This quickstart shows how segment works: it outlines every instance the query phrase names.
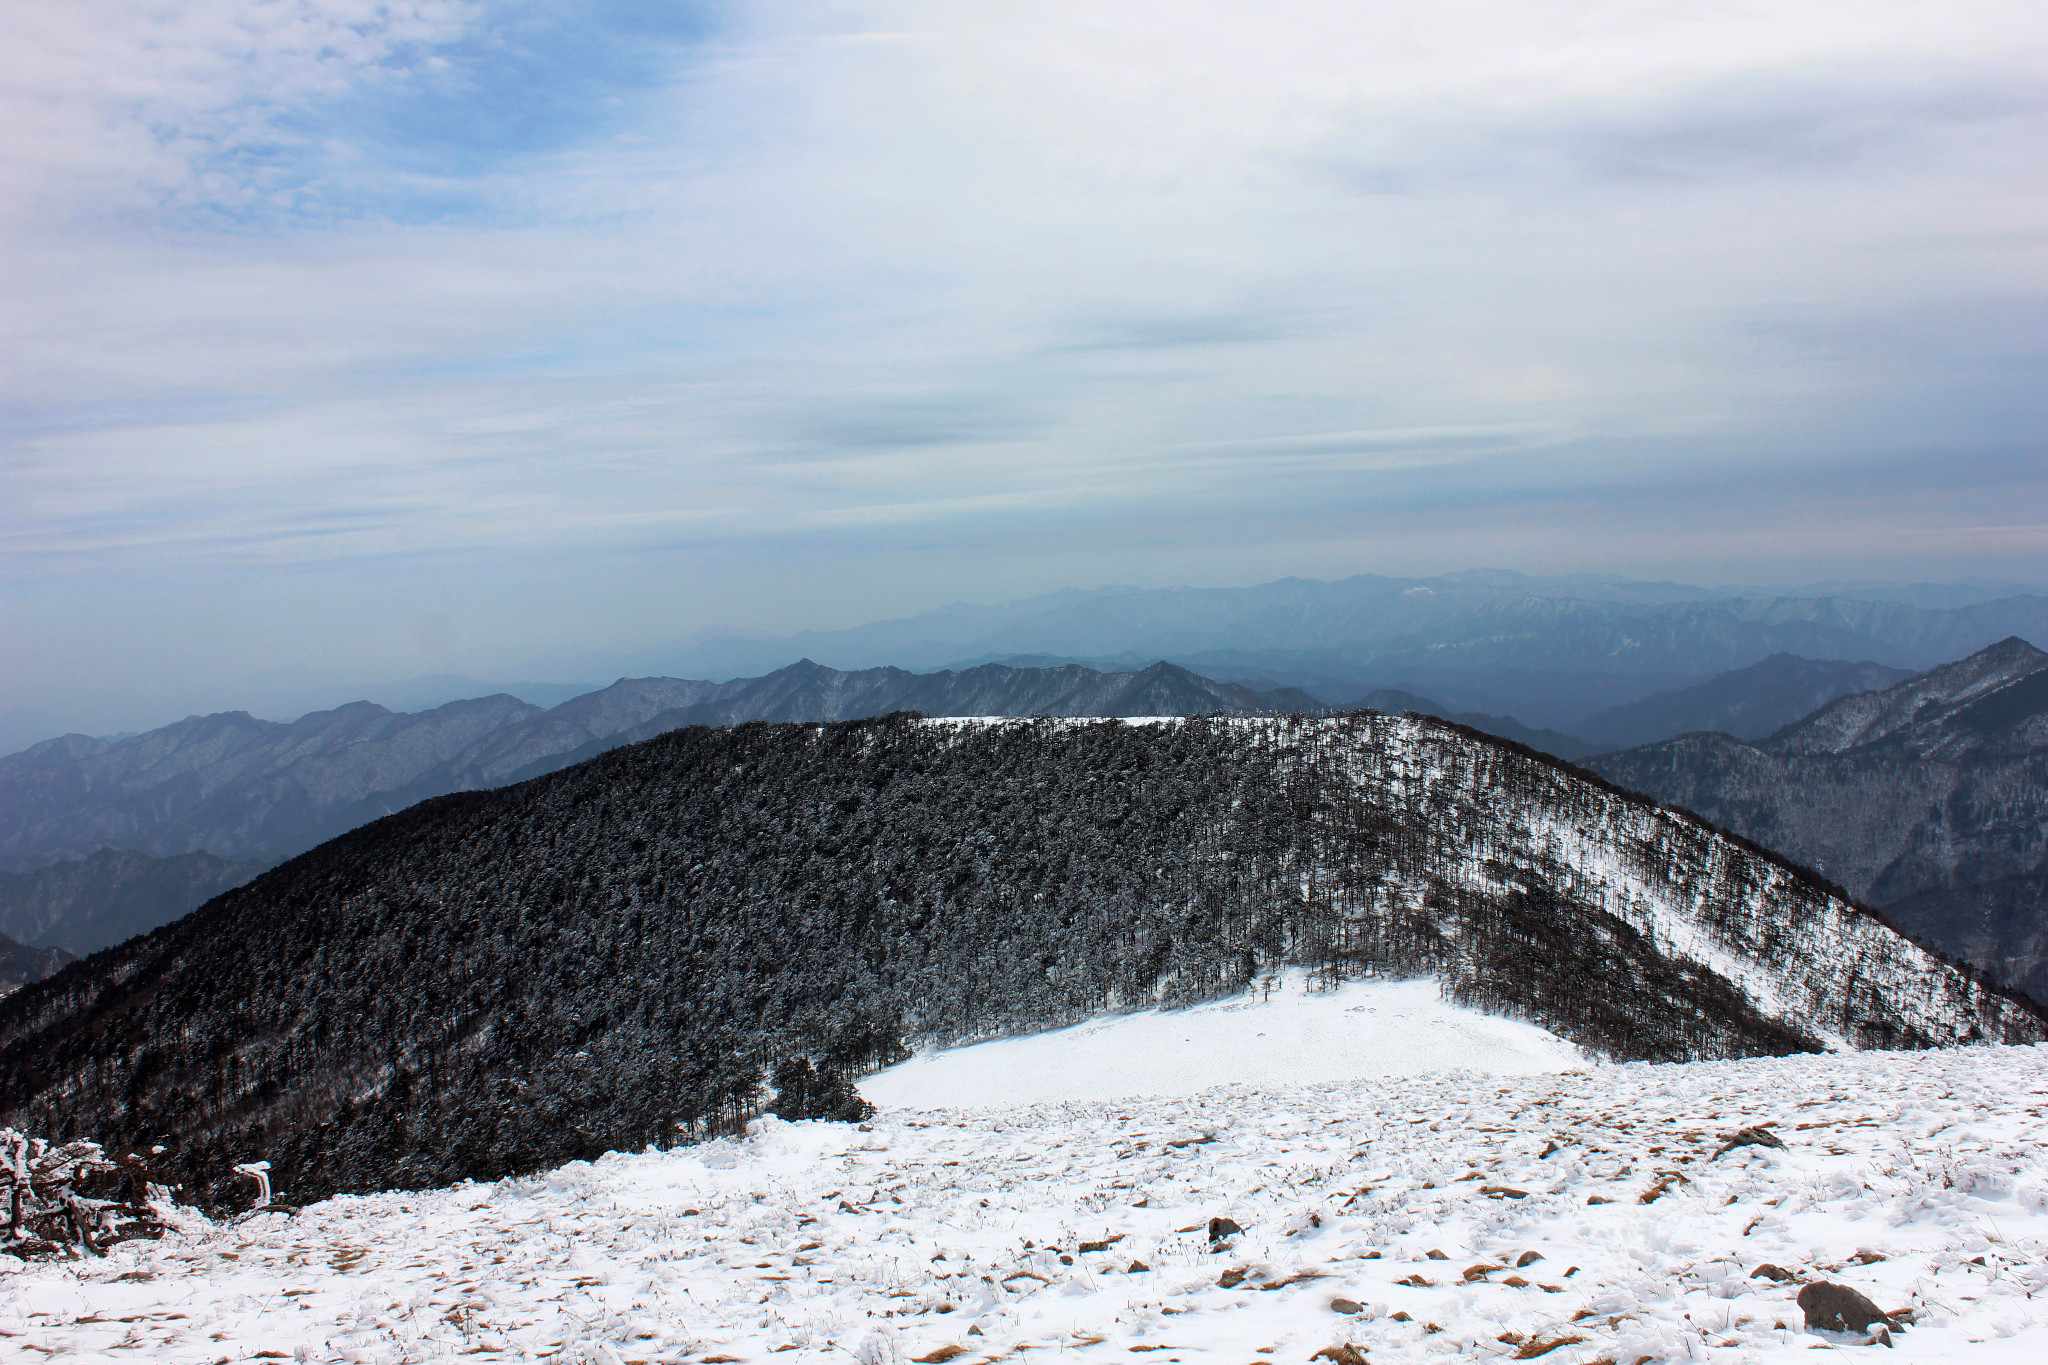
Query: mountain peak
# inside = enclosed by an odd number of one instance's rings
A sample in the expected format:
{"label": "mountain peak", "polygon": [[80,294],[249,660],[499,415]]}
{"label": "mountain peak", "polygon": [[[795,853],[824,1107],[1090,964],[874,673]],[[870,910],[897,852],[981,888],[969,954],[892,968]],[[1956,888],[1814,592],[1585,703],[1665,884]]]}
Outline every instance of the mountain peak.
{"label": "mountain peak", "polygon": [[2048,655],[2017,635],[2009,636],[1962,659],[1929,670],[1883,690],[1844,697],[1769,737],[1766,747],[1778,753],[1838,753],[1883,741],[1897,741],[1927,753],[1953,737],[1953,728],[1944,724],[1955,712],[2048,668]]}

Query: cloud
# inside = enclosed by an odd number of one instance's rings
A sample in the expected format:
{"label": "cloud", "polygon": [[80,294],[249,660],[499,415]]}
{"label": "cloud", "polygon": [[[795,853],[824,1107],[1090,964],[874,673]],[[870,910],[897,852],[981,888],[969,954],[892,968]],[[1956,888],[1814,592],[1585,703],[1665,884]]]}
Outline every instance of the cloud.
{"label": "cloud", "polygon": [[1814,69],[1731,73],[1645,94],[1577,98],[1535,108],[1425,108],[1392,125],[1368,117],[1332,136],[1326,164],[1338,184],[1367,195],[1462,187],[1543,197],[1566,185],[1584,190],[1637,192],[1660,181],[1680,185],[1723,185],[1754,194],[1760,182],[1858,175],[1953,174],[1958,162],[2024,173],[2025,164],[2005,164],[2011,154],[2048,131],[2048,74],[2029,61],[1982,60],[1948,69],[1890,59],[1862,64],[1831,64]]}
{"label": "cloud", "polygon": [[[450,666],[631,644],[723,625],[805,626],[1102,580],[1160,582],[1462,567],[1458,559],[1666,574],[1846,573],[1843,547],[1922,576],[1965,561],[2024,576],[2036,518],[2000,472],[2039,428],[2039,344],[2048,303],[2042,12],[2007,0],[1590,7],[1577,3],[909,3],[688,6],[484,0],[199,0],[177,7],[84,0],[18,8],[0,63],[0,263],[5,573],[27,647],[8,650],[23,705],[124,660],[139,627],[107,603],[154,600],[165,654],[227,678],[291,636],[281,625],[211,661],[170,627],[202,599],[270,624],[316,619],[303,658],[406,664],[419,599],[464,623]],[[1786,502],[1773,567],[1721,488]],[[391,585],[399,603],[358,614],[344,585]]]}
{"label": "cloud", "polygon": [[[11,142],[9,177],[31,210],[117,212],[191,230],[242,231],[368,218],[413,224],[498,216],[510,210],[490,177],[524,169],[536,158],[629,129],[646,98],[669,87],[718,28],[715,5],[634,0],[415,0],[397,5],[360,0],[306,0],[291,4],[206,0],[168,9],[131,0],[85,0],[28,17],[26,42],[13,48],[8,114],[32,134]],[[138,173],[125,193],[118,183],[124,173]]]}

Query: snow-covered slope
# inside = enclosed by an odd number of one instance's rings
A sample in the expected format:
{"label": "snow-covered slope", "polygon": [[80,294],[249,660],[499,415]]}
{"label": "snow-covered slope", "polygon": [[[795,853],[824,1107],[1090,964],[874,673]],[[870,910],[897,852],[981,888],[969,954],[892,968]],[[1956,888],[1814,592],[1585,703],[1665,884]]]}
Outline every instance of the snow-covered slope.
{"label": "snow-covered slope", "polygon": [[[1453,1073],[1269,1090],[1238,1087],[1182,1098],[971,1112],[884,1111],[869,1125],[755,1121],[746,1139],[578,1162],[535,1178],[349,1198],[120,1245],[102,1262],[0,1266],[0,1356],[196,1365],[263,1357],[325,1362],[552,1361],[583,1365],[1113,1362],[1201,1365],[1372,1361],[1797,1362],[1864,1337],[1806,1329],[1795,1296],[1802,1280],[1836,1281],[1913,1318],[1886,1361],[2029,1365],[2048,1354],[2048,1051],[2039,1046],[1592,1068],[1522,1077]],[[1743,1129],[1766,1124],[1783,1147],[1726,1144]],[[1218,1217],[1244,1230],[1212,1243]]]}
{"label": "snow-covered slope", "polygon": [[1069,1028],[956,1048],[932,1050],[861,1080],[859,1091],[878,1105],[895,1108],[964,1108],[1191,1094],[1220,1085],[1249,1082],[1268,1088],[1459,1069],[1515,1075],[1561,1070],[1586,1060],[1579,1048],[1534,1025],[1488,1015],[1447,1002],[1434,979],[1353,982],[1332,990],[1315,990],[1307,973],[1294,970],[1252,992],[1181,1010],[1153,1010],[1098,1018]]}
{"label": "snow-covered slope", "polygon": [[859,722],[682,730],[513,788],[443,797],[328,843],[148,937],[126,943],[0,1001],[0,1122],[52,1139],[88,1136],[124,1153],[166,1148],[155,1178],[228,1197],[235,1164],[270,1160],[277,1188],[295,1198],[521,1174],[612,1149],[725,1130],[767,1107],[791,1117],[848,1117],[853,1079],[916,1048],[979,1042],[1239,993],[1282,967],[1309,969],[1326,982],[1433,975],[1453,1003],[1534,1023],[1606,1060],[1664,1060],[2048,1039],[2045,1014],[1918,946],[1801,869],[1563,764],[1441,721],[1364,713],[1339,717]]}
{"label": "snow-covered slope", "polygon": [[[2048,974],[2034,968],[2046,940],[2037,928],[2048,908],[2023,882],[2048,869],[2048,654],[2014,638],[1884,690],[1844,697],[1765,739],[1746,744],[1727,735],[1693,734],[1588,760],[1586,765],[1623,786],[1681,805],[1827,875],[1861,899],[1886,909],[1905,901],[1914,929],[1951,954],[1968,957],[1999,981],[2048,1001]],[[1971,907],[1988,902],[2019,905],[2011,930],[1987,935]]]}

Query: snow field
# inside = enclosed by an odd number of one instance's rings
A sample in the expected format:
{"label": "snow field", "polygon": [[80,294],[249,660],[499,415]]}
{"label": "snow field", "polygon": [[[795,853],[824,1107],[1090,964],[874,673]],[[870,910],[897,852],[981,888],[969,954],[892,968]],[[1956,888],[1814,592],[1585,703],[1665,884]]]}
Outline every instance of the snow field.
{"label": "snow field", "polygon": [[1143,1096],[1180,1096],[1254,1077],[1263,1089],[1464,1068],[1503,1075],[1561,1070],[1584,1061],[1580,1049],[1537,1026],[1484,1014],[1443,1001],[1433,979],[1358,982],[1311,994],[1307,972],[1289,970],[1266,991],[1172,1011],[1156,1010],[1099,1018],[1070,1028],[927,1053],[861,1080],[858,1088],[872,1103],[889,1108],[1004,1107],[1071,1100],[1100,1101]]}
{"label": "snow field", "polygon": [[[195,1218],[159,1243],[125,1243],[100,1262],[0,1267],[0,1356],[18,1360],[343,1361],[834,1362],[1296,1362],[1347,1344],[1372,1360],[1792,1361],[1816,1346],[1857,1349],[1863,1338],[1803,1330],[1793,1284],[1751,1277],[1761,1263],[1847,1284],[1917,1319],[1887,1361],[2035,1362],[2048,1357],[2048,1046],[1587,1069],[1518,1077],[1454,1073],[1272,1089],[1233,1087],[1191,1097],[967,1112],[887,1111],[868,1126],[758,1120],[744,1139],[580,1162],[536,1178],[352,1198],[215,1225]],[[1720,1148],[1730,1133],[1770,1123],[1786,1146]],[[1212,1251],[1209,1218],[1233,1218],[1245,1231]]]}

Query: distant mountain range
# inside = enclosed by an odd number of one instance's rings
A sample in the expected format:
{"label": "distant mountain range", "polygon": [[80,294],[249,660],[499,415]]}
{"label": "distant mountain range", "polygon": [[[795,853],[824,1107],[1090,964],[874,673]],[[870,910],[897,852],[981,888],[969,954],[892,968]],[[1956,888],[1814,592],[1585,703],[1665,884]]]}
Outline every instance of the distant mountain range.
{"label": "distant mountain range", "polygon": [[284,722],[261,721],[239,712],[194,718],[118,741],[66,735],[0,760],[0,864],[21,872],[115,848],[169,857],[201,852],[237,862],[274,863],[376,817],[446,792],[499,786],[572,764],[604,750],[683,726],[781,720],[832,721],[913,709],[933,715],[1170,715],[1323,710],[1313,697],[1287,688],[1265,692],[1211,681],[1169,664],[1111,675],[1077,666],[1022,670],[999,665],[922,675],[888,667],[846,674],[806,661],[766,676],[720,683],[670,678],[627,679],[545,710],[503,695],[455,702],[410,716],[362,702]]}
{"label": "distant mountain range", "polygon": [[254,879],[267,865],[259,861],[230,862],[207,852],[189,852],[161,859],[142,852],[104,848],[85,858],[62,861],[28,872],[0,872],[0,933],[31,946],[58,947],[80,956],[112,945],[176,919],[216,895]]}
{"label": "distant mountain range", "polygon": [[1782,652],[1746,668],[1733,670],[1691,687],[1663,692],[1589,716],[1566,730],[1529,726],[1513,716],[1463,710],[1399,689],[1374,689],[1353,704],[1394,713],[1411,711],[1453,720],[1576,763],[1594,754],[1661,740],[1692,731],[1718,730],[1744,738],[1760,738],[1841,696],[1882,687],[1911,676],[1911,671],[1879,664],[1804,659]]}
{"label": "distant mountain range", "polygon": [[1586,765],[1619,784],[1679,805],[1824,873],[1863,900],[1892,909],[1902,923],[1960,951],[1967,940],[1971,958],[2006,982],[2048,1000],[2048,923],[2038,891],[2048,870],[2048,655],[2013,637],[1963,659],[1878,690],[1844,696],[1755,743],[1721,733],[1696,733],[1589,759]]}
{"label": "distant mountain range", "polygon": [[[406,716],[364,702],[278,724],[231,712],[113,741],[70,736],[0,760],[1,931],[30,944],[90,952],[170,921],[271,865],[365,822],[436,795],[517,783],[683,726],[851,719],[910,709],[933,715],[1167,715],[1328,711],[1308,692],[1217,682],[1170,664],[1111,674],[1072,664],[1033,668],[990,665],[921,675],[890,667],[845,673],[807,660],[762,677],[719,682],[669,678],[626,679],[545,710],[505,696],[469,699]],[[1957,679],[2029,670],[2032,647],[2014,640],[1906,682],[1891,665],[1777,657],[1588,717],[1585,737],[1391,688],[1342,699],[1346,705],[1442,717],[1593,768],[1625,785],[1691,808],[1793,858],[1816,865],[1940,944],[2048,1000],[2048,982],[2029,953],[2048,958],[2048,937],[2022,932],[2039,915],[2038,866],[2026,856],[1973,861],[1975,848],[2029,849],[2024,823],[2046,809],[2027,775],[2042,742],[2018,731],[1994,778],[1964,781],[1940,744],[1911,752],[1858,741],[1851,756],[1780,753],[1802,729],[1770,737],[1804,714],[1840,717],[1940,693]],[[1980,817],[2001,799],[2014,830]],[[1954,855],[1947,862],[1905,852],[1921,845]],[[1616,754],[1615,744],[1635,737],[1652,744]]]}
{"label": "distant mountain range", "polygon": [[1809,659],[1866,661],[1916,671],[1964,656],[2009,635],[2048,639],[2048,596],[2026,591],[1993,598],[1957,589],[1889,590],[1865,584],[1807,596],[1589,577],[1539,579],[1497,570],[1429,578],[1354,577],[1336,581],[1288,579],[1247,588],[1074,590],[990,606],[957,604],[904,619],[778,638],[712,638],[642,656],[635,668],[713,677],[764,672],[804,656],[837,667],[961,668],[990,661],[1037,667],[1073,661],[1107,671],[1130,669],[1163,658],[1210,678],[1261,688],[1297,686],[1328,704],[1343,704],[1377,687],[1410,690],[1463,712],[1511,714],[1530,726],[1579,732],[1577,721],[1657,692],[1685,688],[1783,652]]}
{"label": "distant mountain range", "polygon": [[1867,661],[1814,660],[1780,652],[1746,668],[1733,670],[1694,686],[1660,693],[1586,717],[1571,726],[1571,734],[1589,743],[1588,753],[1650,743],[1692,731],[1719,731],[1743,739],[1761,739],[1843,695],[1881,689],[1912,676],[1914,671]]}

